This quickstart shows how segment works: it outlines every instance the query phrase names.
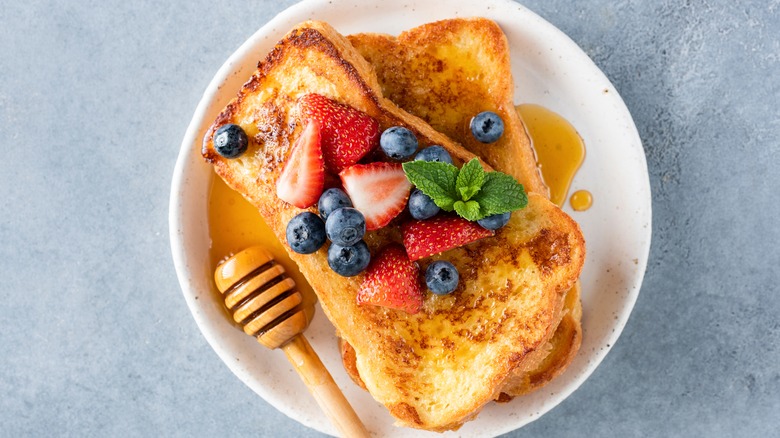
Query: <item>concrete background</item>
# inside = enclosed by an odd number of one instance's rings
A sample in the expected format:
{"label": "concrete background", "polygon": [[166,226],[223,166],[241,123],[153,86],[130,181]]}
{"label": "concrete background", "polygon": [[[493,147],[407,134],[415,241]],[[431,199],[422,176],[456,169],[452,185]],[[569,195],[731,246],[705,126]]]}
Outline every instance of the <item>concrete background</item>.
{"label": "concrete background", "polygon": [[[231,374],[201,336],[181,296],[171,260],[167,230],[168,190],[179,143],[197,102],[211,77],[231,52],[267,20],[293,2],[190,2],[116,1],[50,2],[30,0],[4,3],[0,11],[0,133],[5,157],[0,162],[0,436],[318,436],[267,405]],[[773,170],[780,159],[780,2],[769,1],[539,1],[523,3],[571,36],[611,79],[631,110],[645,146],[653,193],[653,243],[646,277],[636,308],[619,342],[591,378],[565,402],[537,421],[507,437],[774,436],[780,431],[780,313],[778,172]]]}

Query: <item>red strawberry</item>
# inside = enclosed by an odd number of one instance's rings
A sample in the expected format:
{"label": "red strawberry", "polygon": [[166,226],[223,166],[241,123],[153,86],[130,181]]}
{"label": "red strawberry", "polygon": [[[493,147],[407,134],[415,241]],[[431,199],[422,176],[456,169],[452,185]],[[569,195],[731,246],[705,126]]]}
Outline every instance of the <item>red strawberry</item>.
{"label": "red strawberry", "polygon": [[366,218],[366,230],[375,230],[385,226],[404,209],[412,186],[399,163],[374,162],[367,164],[356,164],[344,170],[339,174],[344,188],[355,206]]}
{"label": "red strawberry", "polygon": [[484,228],[474,222],[455,216],[437,216],[433,218],[421,221],[412,221],[402,225],[403,243],[411,261],[413,261],[459,247],[483,238],[493,236],[495,232]]}
{"label": "red strawberry", "polygon": [[281,199],[300,208],[306,208],[316,203],[323,191],[325,173],[321,145],[320,126],[318,120],[309,120],[303,131],[292,146],[292,150],[285,166],[280,175],[276,185],[277,196]]}
{"label": "red strawberry", "polygon": [[300,113],[302,120],[315,119],[319,121],[322,128],[322,149],[326,167],[331,171],[337,173],[347,167],[356,163],[379,144],[379,123],[372,117],[354,108],[337,102],[318,94],[308,94],[301,97],[298,102]]}
{"label": "red strawberry", "polygon": [[369,264],[366,275],[357,294],[357,304],[368,304],[387,307],[402,310],[413,315],[421,310],[423,294],[418,280],[419,270],[416,263],[411,262],[403,248],[399,245],[392,245],[387,247],[375,258]]}

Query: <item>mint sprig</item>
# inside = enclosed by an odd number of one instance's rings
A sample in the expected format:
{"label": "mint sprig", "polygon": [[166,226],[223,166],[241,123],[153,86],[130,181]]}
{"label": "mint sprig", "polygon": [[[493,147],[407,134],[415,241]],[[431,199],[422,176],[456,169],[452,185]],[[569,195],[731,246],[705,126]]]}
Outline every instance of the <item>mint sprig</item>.
{"label": "mint sprig", "polygon": [[460,216],[470,221],[475,221],[491,215],[505,213],[526,207],[528,199],[523,187],[512,176],[499,172],[485,172],[478,159],[474,158],[459,169],[451,164],[439,162],[415,161],[407,162],[402,165],[408,180],[426,195],[432,198],[435,204],[445,211],[454,211]]}

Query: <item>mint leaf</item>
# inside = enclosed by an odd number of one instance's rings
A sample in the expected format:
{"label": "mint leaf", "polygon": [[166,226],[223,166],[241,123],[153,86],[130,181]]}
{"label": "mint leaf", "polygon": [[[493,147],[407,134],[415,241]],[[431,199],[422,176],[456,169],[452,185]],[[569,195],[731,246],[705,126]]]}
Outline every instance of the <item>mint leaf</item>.
{"label": "mint leaf", "polygon": [[523,186],[517,182],[514,178],[506,174],[499,172],[490,172],[485,174],[484,181],[480,190],[473,198],[480,206],[480,214],[486,216],[514,211],[518,209],[523,208],[527,205],[528,199]]}
{"label": "mint leaf", "polygon": [[484,180],[485,173],[477,158],[473,158],[460,169],[456,181],[456,189],[463,201],[467,201],[473,197],[480,189]]}
{"label": "mint leaf", "polygon": [[453,204],[461,198],[455,188],[456,184],[456,180],[459,172],[457,168],[449,163],[437,162],[430,162],[419,160],[403,163],[402,167],[409,181],[425,194],[433,199],[435,204],[446,211],[453,211]]}
{"label": "mint leaf", "polygon": [[454,209],[458,215],[467,220],[471,221],[475,221],[484,218],[480,211],[480,206],[477,202],[472,200],[463,202],[459,200],[454,203]]}

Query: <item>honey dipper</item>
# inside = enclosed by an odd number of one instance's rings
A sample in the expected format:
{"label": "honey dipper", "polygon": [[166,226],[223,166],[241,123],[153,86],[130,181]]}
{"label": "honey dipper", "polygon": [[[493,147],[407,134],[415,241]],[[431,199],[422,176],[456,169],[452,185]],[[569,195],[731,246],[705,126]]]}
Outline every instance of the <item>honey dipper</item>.
{"label": "honey dipper", "polygon": [[284,268],[274,261],[273,257],[264,247],[254,246],[239,252],[217,267],[215,274],[215,281],[235,322],[243,326],[244,332],[255,337],[259,343],[270,349],[281,348],[303,380],[323,411],[344,437],[369,437],[368,432],[303,334],[308,324],[301,293],[296,289],[294,280],[285,274]]}

